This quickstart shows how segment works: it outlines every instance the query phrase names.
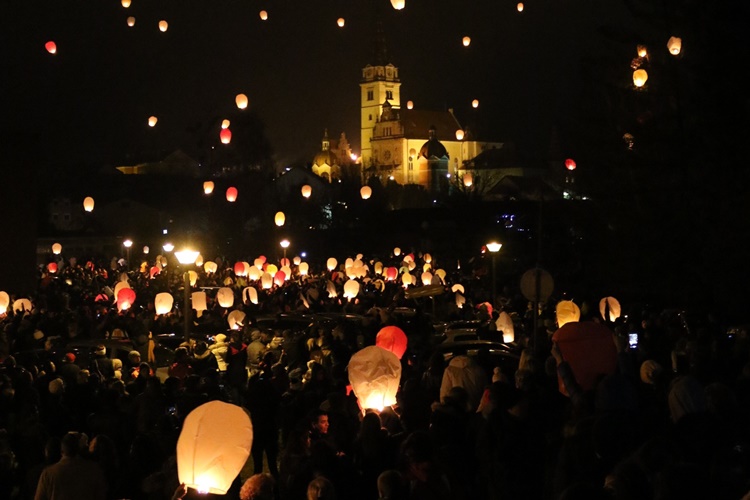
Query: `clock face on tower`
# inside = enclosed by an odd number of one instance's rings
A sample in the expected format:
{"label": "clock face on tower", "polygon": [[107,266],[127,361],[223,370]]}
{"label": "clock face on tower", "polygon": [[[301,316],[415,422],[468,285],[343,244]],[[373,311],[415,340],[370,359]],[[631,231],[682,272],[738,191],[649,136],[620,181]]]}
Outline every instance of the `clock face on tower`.
{"label": "clock face on tower", "polygon": [[384,158],[386,161],[390,160],[391,156],[391,152],[388,150],[387,149],[384,153]]}

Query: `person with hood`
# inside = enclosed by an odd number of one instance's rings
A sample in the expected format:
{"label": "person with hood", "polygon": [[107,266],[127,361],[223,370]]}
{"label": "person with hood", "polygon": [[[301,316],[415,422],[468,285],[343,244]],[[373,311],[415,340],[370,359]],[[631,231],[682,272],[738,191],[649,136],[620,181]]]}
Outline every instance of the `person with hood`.
{"label": "person with hood", "polygon": [[202,377],[209,375],[214,374],[219,370],[217,358],[209,348],[205,341],[198,341],[195,346],[193,355],[191,359],[190,363],[194,370],[194,373]]}
{"label": "person with hood", "polygon": [[227,336],[224,334],[217,334],[215,337],[215,343],[209,346],[210,352],[212,352],[216,359],[219,371],[224,374],[227,369],[227,357],[228,347]]}

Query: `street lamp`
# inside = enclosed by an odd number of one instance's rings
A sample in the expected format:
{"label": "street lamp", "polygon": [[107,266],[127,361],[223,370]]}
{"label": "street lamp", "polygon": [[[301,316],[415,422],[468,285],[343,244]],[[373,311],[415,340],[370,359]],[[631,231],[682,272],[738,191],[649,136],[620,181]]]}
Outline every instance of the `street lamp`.
{"label": "street lamp", "polygon": [[123,242],[123,245],[126,249],[126,258],[129,269],[130,261],[130,249],[133,245],[133,241],[129,239],[125,239]]}
{"label": "street lamp", "polygon": [[168,242],[163,245],[163,250],[166,252],[172,252],[174,249],[174,245]]}
{"label": "street lamp", "polygon": [[190,322],[190,280],[189,271],[187,267],[194,264],[199,255],[200,252],[185,248],[184,247],[183,249],[174,253],[174,254],[178,261],[183,266],[184,288],[184,340],[189,343],[190,339],[190,330],[189,326]]}
{"label": "street lamp", "polygon": [[487,250],[492,254],[492,303],[493,307],[495,306],[496,296],[496,256],[503,245],[495,240],[492,241],[487,243],[486,246]]}
{"label": "street lamp", "polygon": [[280,241],[280,246],[282,247],[283,251],[283,258],[286,258],[286,253],[287,249],[290,245],[290,241],[288,239],[284,239]]}

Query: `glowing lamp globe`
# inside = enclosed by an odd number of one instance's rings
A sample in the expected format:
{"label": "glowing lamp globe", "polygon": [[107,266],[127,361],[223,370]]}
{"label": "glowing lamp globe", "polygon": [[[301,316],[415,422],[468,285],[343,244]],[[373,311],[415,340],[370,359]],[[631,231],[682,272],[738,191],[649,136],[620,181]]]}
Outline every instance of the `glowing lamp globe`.
{"label": "glowing lamp globe", "polygon": [[135,24],[136,19],[132,16],[129,16],[126,21],[128,26],[132,28]]}
{"label": "glowing lamp globe", "polygon": [[117,295],[117,307],[120,312],[127,310],[132,306],[135,301],[136,295],[135,291],[130,288],[122,288]]}
{"label": "glowing lamp globe", "polygon": [[258,294],[257,290],[253,287],[246,287],[242,293],[243,302],[246,304],[251,303],[257,305],[258,303]]}
{"label": "glowing lamp globe", "polygon": [[576,162],[572,159],[569,158],[565,160],[564,164],[566,169],[570,171],[574,171],[577,167],[577,166]]}
{"label": "glowing lamp globe", "polygon": [[256,266],[258,265],[253,265],[248,269],[248,273],[247,274],[248,278],[252,280],[256,280],[256,281],[261,278],[262,274],[261,270]]}
{"label": "glowing lamp globe", "polygon": [[360,190],[361,199],[366,200],[370,198],[372,194],[372,190],[370,186],[363,186]]}
{"label": "glowing lamp globe", "polygon": [[8,293],[4,291],[0,291],[0,315],[3,315],[7,313],[8,307],[10,303],[10,297]]}
{"label": "glowing lamp globe", "polygon": [[200,253],[196,251],[184,248],[182,250],[174,252],[174,254],[180,264],[185,265],[190,265],[194,264],[196,260]]}
{"label": "glowing lamp globe", "polygon": [[93,198],[91,197],[86,197],[83,201],[83,206],[85,211],[88,212],[92,212],[94,208],[95,202]]}
{"label": "glowing lamp globe", "polygon": [[648,73],[643,69],[638,69],[633,72],[633,82],[635,86],[639,88],[644,86],[648,78]]}
{"label": "glowing lamp globe", "polygon": [[236,96],[235,101],[237,107],[242,110],[246,109],[248,106],[248,97],[244,94],[241,93]]}
{"label": "glowing lamp globe", "polygon": [[261,20],[265,21],[268,19],[268,15],[267,11],[263,10],[262,9],[259,13],[259,16]]}
{"label": "glowing lamp globe", "polygon": [[205,181],[203,184],[204,195],[205,193],[206,195],[210,194],[214,191],[215,185],[213,181]]}
{"label": "glowing lamp globe", "polygon": [[58,267],[57,263],[53,262],[52,262],[47,265],[47,269],[49,273],[54,274],[57,272],[58,268]]}
{"label": "glowing lamp globe", "polygon": [[668,50],[672,55],[676,56],[681,53],[682,42],[681,38],[672,36],[668,41],[667,46]]}
{"label": "glowing lamp globe", "polygon": [[299,275],[304,276],[308,275],[309,271],[309,264],[305,262],[301,262],[298,266]]}
{"label": "glowing lamp globe", "polygon": [[218,266],[215,262],[211,261],[206,261],[203,266],[204,270],[207,274],[212,274],[217,272]]}
{"label": "glowing lamp globe", "polygon": [[253,443],[253,428],[249,414],[241,407],[220,401],[211,401],[196,408],[188,414],[184,422],[176,447],[177,470],[179,482],[204,494],[225,495],[247,461]]}
{"label": "glowing lamp globe", "polygon": [[263,289],[271,289],[273,285],[273,276],[269,273],[265,272],[261,277],[261,285]]}
{"label": "glowing lamp globe", "polygon": [[391,0],[392,7],[396,10],[401,10],[405,8],[405,1],[407,0]]}
{"label": "glowing lamp globe", "polygon": [[199,316],[201,315],[202,311],[207,310],[207,293],[202,291],[198,291],[191,294],[192,309],[195,309]]}
{"label": "glowing lamp globe", "polygon": [[309,185],[303,185],[301,189],[301,193],[303,197],[307,199],[311,196],[312,191],[312,187]]}
{"label": "glowing lamp globe", "polygon": [[231,203],[236,201],[238,196],[238,191],[236,187],[229,187],[226,191],[226,197],[227,201]]}
{"label": "glowing lamp globe", "polygon": [[456,129],[455,135],[457,140],[460,141],[464,139],[464,132],[462,129],[458,129],[457,131]]}
{"label": "glowing lamp globe", "polygon": [[337,260],[333,257],[332,257],[327,260],[326,266],[329,271],[334,271],[336,268],[338,264]]}
{"label": "glowing lamp globe", "polygon": [[486,244],[486,247],[489,252],[494,253],[498,252],[502,247],[502,244],[498,242],[494,241],[493,241]]}
{"label": "glowing lamp globe", "polygon": [[373,409],[381,411],[386,407],[394,405],[401,375],[401,364],[399,359],[394,353],[377,346],[368,346],[355,353],[350,359],[347,370],[349,377],[349,382],[363,412],[367,409]]}
{"label": "glowing lamp globe", "polygon": [[407,109],[409,110],[413,109],[414,105],[413,101],[409,100],[407,103]]}
{"label": "glowing lamp globe", "polygon": [[406,351],[408,343],[407,336],[403,330],[396,326],[385,326],[376,335],[375,345],[392,353],[397,356],[398,359],[401,359]]}
{"label": "glowing lamp globe", "polygon": [[275,214],[274,218],[274,222],[276,226],[280,227],[284,225],[285,223],[285,214],[280,211]]}
{"label": "glowing lamp globe", "polygon": [[45,45],[45,49],[51,54],[56,54],[57,50],[56,42],[52,41],[47,41]]}
{"label": "glowing lamp globe", "polygon": [[126,9],[130,7],[131,3],[131,0],[121,0],[121,3],[122,7],[126,8]]}
{"label": "glowing lamp globe", "polygon": [[606,321],[613,322],[617,320],[621,315],[621,307],[619,301],[615,298],[610,296],[601,299],[599,305],[600,313],[602,318]]}
{"label": "glowing lamp globe", "polygon": [[234,294],[231,288],[223,287],[218,290],[216,298],[220,306],[224,308],[229,308],[233,306],[234,302]]}
{"label": "glowing lamp globe", "polygon": [[164,20],[161,20],[158,25],[161,32],[166,32],[168,29],[168,22]]}
{"label": "glowing lamp globe", "polygon": [[227,128],[228,129],[222,129],[220,133],[220,140],[222,144],[229,144],[231,141],[232,135],[231,130]]}
{"label": "glowing lamp globe", "polygon": [[466,36],[462,38],[462,43],[464,47],[468,47],[469,46],[471,42],[471,38],[469,36]]}
{"label": "glowing lamp globe", "polygon": [[581,312],[578,306],[572,301],[560,301],[556,307],[556,314],[558,327],[560,328],[568,323],[579,321]]}
{"label": "glowing lamp globe", "polygon": [[168,314],[172,310],[173,306],[173,297],[170,293],[166,292],[162,292],[157,294],[154,300],[156,314],[161,315]]}
{"label": "glowing lamp globe", "polygon": [[353,279],[349,279],[344,285],[344,292],[343,296],[350,300],[354,299],[358,295],[360,287],[360,283]]}
{"label": "glowing lamp globe", "polygon": [[54,243],[51,247],[52,253],[56,255],[58,255],[61,253],[62,249],[62,245],[59,243]]}
{"label": "glowing lamp globe", "polygon": [[32,309],[32,304],[30,300],[26,298],[21,298],[14,301],[13,306],[13,313],[26,312],[30,312]]}
{"label": "glowing lamp globe", "polygon": [[472,107],[476,109],[477,108],[479,107],[479,101],[476,99],[474,99],[471,104],[472,104]]}
{"label": "glowing lamp globe", "polygon": [[227,318],[229,329],[234,330],[240,330],[244,325],[246,315],[243,311],[237,310],[233,310],[235,311],[230,312]]}
{"label": "glowing lamp globe", "polygon": [[224,119],[221,124],[221,128],[224,129],[230,128],[229,127],[231,122],[227,119]]}
{"label": "glowing lamp globe", "polygon": [[345,24],[345,19],[342,17],[337,19],[337,23],[338,27],[339,27],[343,28]]}
{"label": "glowing lamp globe", "polygon": [[150,116],[148,120],[148,125],[149,127],[153,127],[157,124],[158,120],[159,119],[155,116]]}
{"label": "glowing lamp globe", "polygon": [[517,6],[517,11],[519,12],[523,12],[524,8],[524,4],[522,3],[518,3]]}

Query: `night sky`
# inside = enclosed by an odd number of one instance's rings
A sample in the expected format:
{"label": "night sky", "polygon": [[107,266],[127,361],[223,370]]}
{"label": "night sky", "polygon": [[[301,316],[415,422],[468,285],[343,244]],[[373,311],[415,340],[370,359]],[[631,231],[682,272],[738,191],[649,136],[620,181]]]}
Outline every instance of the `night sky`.
{"label": "night sky", "polygon": [[[238,115],[233,97],[242,91],[250,98],[249,111],[261,118],[278,166],[310,160],[319,148],[324,127],[335,138],[345,131],[356,153],[359,149],[359,81],[362,67],[372,60],[376,20],[381,20],[391,61],[400,69],[403,103],[413,99],[415,106],[430,109],[453,108],[461,121],[476,123],[484,137],[514,142],[542,157],[548,147],[552,126],[574,112],[579,95],[580,62],[603,26],[630,26],[633,21],[617,2],[548,0],[526,2],[522,14],[517,11],[516,2],[488,0],[470,2],[408,0],[405,10],[395,11],[388,0],[362,1],[133,0],[128,10],[117,0],[29,1],[7,4],[2,19],[2,54],[6,128],[32,137],[52,166],[133,164],[181,148],[192,154],[211,145],[219,146],[220,120]],[[57,42],[57,54],[51,55],[44,48],[48,40]],[[168,32],[162,34],[157,25],[161,18],[169,22]],[[160,120],[154,129],[145,125],[152,114]],[[460,43],[465,34],[473,39],[468,49]],[[471,99],[480,99],[480,109],[472,110]],[[137,18],[133,28],[126,25],[128,15]],[[340,16],[347,20],[344,29],[335,24]],[[267,22],[258,17],[263,8],[269,13]]]}

